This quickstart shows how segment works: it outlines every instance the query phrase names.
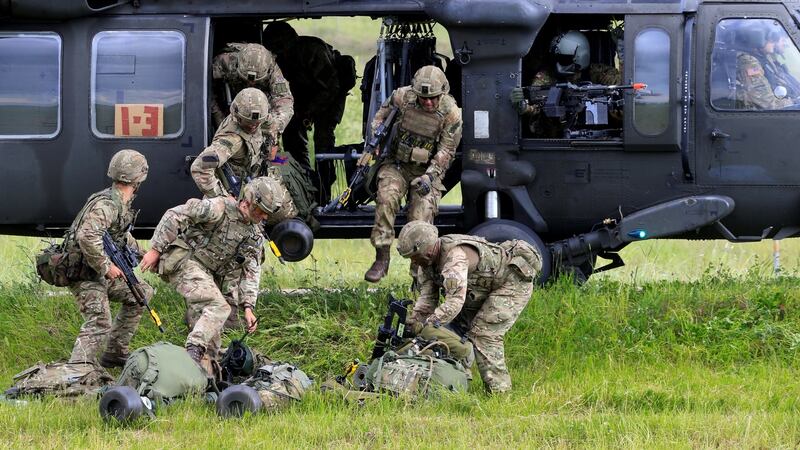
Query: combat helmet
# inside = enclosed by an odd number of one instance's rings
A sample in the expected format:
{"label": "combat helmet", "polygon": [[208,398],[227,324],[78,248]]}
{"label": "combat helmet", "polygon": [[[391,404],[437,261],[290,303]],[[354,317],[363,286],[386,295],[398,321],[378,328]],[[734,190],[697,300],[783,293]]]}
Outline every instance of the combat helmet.
{"label": "combat helmet", "polygon": [[267,118],[269,110],[269,102],[265,94],[260,90],[256,88],[246,88],[238,93],[231,104],[230,110],[239,125],[248,126],[261,125]]}
{"label": "combat helmet", "polygon": [[449,92],[449,83],[443,71],[437,67],[432,65],[428,65],[417,70],[412,80],[412,89],[415,94],[420,97],[436,97]]}
{"label": "combat helmet", "polygon": [[124,149],[117,152],[112,158],[109,164],[107,175],[114,181],[129,184],[140,184],[147,178],[149,167],[146,158],[140,152],[130,149]]}
{"label": "combat helmet", "polygon": [[438,229],[433,225],[424,221],[416,220],[408,223],[402,228],[398,237],[398,242],[397,249],[400,255],[407,258],[417,255],[423,254],[431,248],[436,242],[438,238]]}
{"label": "combat helmet", "polygon": [[277,180],[265,176],[257,178],[245,185],[242,195],[244,199],[255,205],[267,213],[272,214],[279,210],[282,205],[277,195],[279,187]]}
{"label": "combat helmet", "polygon": [[272,54],[266,48],[259,44],[246,44],[238,53],[237,72],[242,79],[252,82],[260,81],[267,76],[269,67],[275,63]]}
{"label": "combat helmet", "polygon": [[565,33],[561,33],[552,39],[550,49],[556,60],[556,70],[559,75],[573,75],[588,67],[590,63],[590,49],[588,40],[584,34],[578,31],[572,30]]}

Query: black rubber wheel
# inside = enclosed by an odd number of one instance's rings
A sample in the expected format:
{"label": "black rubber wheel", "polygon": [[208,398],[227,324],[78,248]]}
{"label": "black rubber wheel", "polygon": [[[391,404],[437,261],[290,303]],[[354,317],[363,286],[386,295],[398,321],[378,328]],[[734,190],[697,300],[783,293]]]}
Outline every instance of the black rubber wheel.
{"label": "black rubber wheel", "polygon": [[279,248],[285,260],[291,262],[301,261],[309,255],[313,248],[314,240],[313,233],[306,223],[298,219],[289,219],[281,222],[274,226],[270,233],[270,237]]}
{"label": "black rubber wheel", "polygon": [[244,413],[248,411],[254,414],[259,412],[263,406],[262,401],[257,391],[251,387],[246,385],[234,385],[221,392],[216,404],[218,416],[227,417],[241,417]]}
{"label": "black rubber wheel", "polygon": [[501,242],[514,239],[523,240],[529,243],[539,252],[542,257],[542,267],[536,281],[542,286],[550,277],[552,272],[552,256],[549,249],[535,232],[525,225],[511,220],[501,219],[491,219],[476,226],[468,233],[471,235],[482,237],[491,242]]}
{"label": "black rubber wheel", "polygon": [[122,422],[133,421],[142,415],[145,411],[145,406],[138,392],[129,386],[117,386],[109,389],[102,397],[99,406],[99,410],[102,417],[105,420],[115,419]]}

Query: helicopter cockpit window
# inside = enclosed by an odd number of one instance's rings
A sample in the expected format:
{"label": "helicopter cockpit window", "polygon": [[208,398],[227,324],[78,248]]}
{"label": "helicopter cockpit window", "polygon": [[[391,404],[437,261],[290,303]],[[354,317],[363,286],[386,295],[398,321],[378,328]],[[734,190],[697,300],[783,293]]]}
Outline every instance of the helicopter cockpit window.
{"label": "helicopter cockpit window", "polygon": [[174,31],[109,31],[98,33],[93,40],[92,47],[91,112],[94,135],[105,138],[167,138],[179,135],[183,127],[185,39],[182,33]]}
{"label": "helicopter cockpit window", "polygon": [[663,133],[669,125],[669,117],[670,107],[669,103],[670,51],[670,38],[667,32],[659,28],[646,28],[637,34],[634,44],[634,81],[647,84],[646,90],[636,92],[633,105],[633,120],[636,130],[643,135],[653,136]]}
{"label": "helicopter cockpit window", "polygon": [[58,134],[60,126],[60,72],[61,38],[53,33],[0,33],[0,91],[0,138],[49,138]]}
{"label": "helicopter cockpit window", "polygon": [[714,47],[711,55],[710,96],[712,107],[721,110],[769,110],[792,109],[800,102],[800,53],[780,23],[773,19],[747,19],[738,18],[721,20],[716,27]]}

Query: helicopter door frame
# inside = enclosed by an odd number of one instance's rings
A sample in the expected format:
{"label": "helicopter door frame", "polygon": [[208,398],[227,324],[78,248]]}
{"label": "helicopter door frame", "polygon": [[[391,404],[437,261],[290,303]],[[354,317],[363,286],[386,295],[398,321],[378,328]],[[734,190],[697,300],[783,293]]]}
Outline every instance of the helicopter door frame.
{"label": "helicopter door frame", "polygon": [[[701,4],[698,10],[697,67],[697,99],[695,103],[696,131],[696,178],[698,184],[716,186],[800,186],[800,153],[786,144],[800,139],[797,124],[800,120],[800,110],[778,110],[768,111],[743,108],[736,103],[736,97],[732,96],[730,102],[723,104],[719,89],[720,80],[727,79],[727,85],[736,87],[736,67],[737,49],[731,38],[724,38],[724,28],[718,29],[720,21],[733,19],[748,20],[768,19],[777,21],[785,30],[796,47],[798,42],[798,27],[782,4],[761,4],[755,5]],[[726,63],[719,58],[724,50],[731,54],[734,67],[723,74],[717,74]]]}

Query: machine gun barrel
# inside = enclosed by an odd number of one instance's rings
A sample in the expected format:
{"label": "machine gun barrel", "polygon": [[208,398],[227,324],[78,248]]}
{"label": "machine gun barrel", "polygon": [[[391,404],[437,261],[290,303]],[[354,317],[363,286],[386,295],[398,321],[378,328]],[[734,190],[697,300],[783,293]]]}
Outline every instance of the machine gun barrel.
{"label": "machine gun barrel", "polygon": [[134,251],[127,245],[120,249],[113,240],[108,232],[104,232],[103,241],[104,250],[109,257],[113,264],[123,272],[126,283],[128,287],[138,302],[146,308],[149,314],[161,333],[165,332],[160,318],[154,309],[151,308],[145,296],[141,290],[140,283],[134,272],[134,267],[138,266],[138,259]]}

